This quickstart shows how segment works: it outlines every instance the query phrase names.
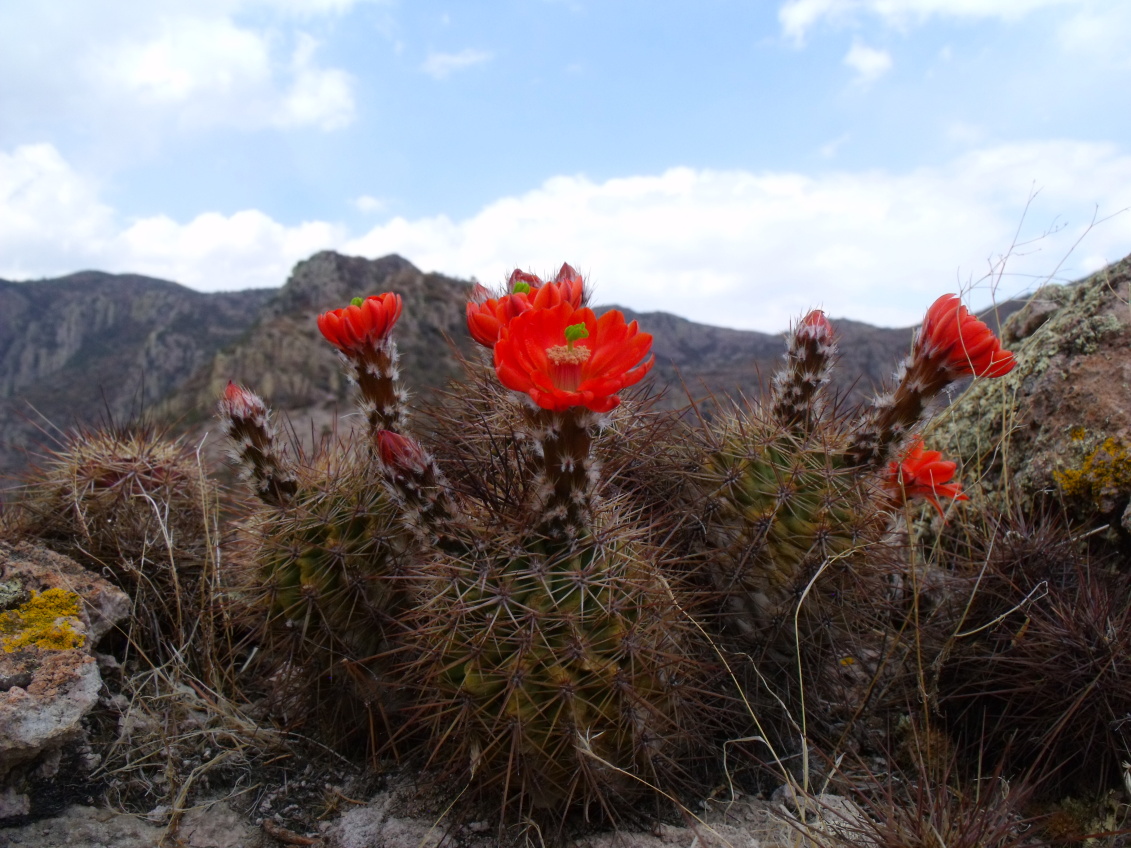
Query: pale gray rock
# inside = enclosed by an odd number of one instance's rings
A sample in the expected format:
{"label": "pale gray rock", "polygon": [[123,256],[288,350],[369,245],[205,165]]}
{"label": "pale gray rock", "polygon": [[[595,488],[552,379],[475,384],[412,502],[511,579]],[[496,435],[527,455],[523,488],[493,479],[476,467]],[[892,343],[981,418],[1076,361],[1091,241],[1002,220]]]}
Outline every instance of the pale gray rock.
{"label": "pale gray rock", "polygon": [[30,644],[17,647],[11,642],[0,653],[0,793],[0,819],[27,814],[32,810],[25,786],[29,778],[50,779],[58,772],[62,748],[83,738],[82,720],[97,702],[102,680],[92,651],[96,641],[131,610],[128,595],[65,557],[26,543],[11,545],[0,543],[0,583],[5,587],[6,611],[14,610],[37,594],[54,588],[74,592],[83,601],[78,616],[56,621],[78,637],[78,648],[51,648]]}

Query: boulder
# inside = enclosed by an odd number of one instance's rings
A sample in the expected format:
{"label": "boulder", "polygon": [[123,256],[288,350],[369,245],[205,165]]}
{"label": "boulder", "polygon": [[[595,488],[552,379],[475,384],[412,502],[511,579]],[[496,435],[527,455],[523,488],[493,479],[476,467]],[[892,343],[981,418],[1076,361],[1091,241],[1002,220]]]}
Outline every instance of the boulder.
{"label": "boulder", "polygon": [[25,543],[13,545],[0,543],[0,802],[0,819],[34,812],[24,789],[30,778],[50,778],[58,768],[63,747],[82,738],[82,719],[97,702],[102,679],[92,650],[99,639],[131,610],[128,595],[66,557]]}
{"label": "boulder", "polygon": [[1125,555],[1131,548],[1131,279],[1131,255],[1076,284],[1043,286],[1002,328],[1002,344],[1016,355],[1018,366],[1003,379],[977,381],[939,421],[931,443],[963,463],[963,478],[969,489],[979,485],[991,504],[1001,509],[1017,509],[1030,515],[1045,510],[1064,511],[1082,531],[1094,531],[1096,540]]}

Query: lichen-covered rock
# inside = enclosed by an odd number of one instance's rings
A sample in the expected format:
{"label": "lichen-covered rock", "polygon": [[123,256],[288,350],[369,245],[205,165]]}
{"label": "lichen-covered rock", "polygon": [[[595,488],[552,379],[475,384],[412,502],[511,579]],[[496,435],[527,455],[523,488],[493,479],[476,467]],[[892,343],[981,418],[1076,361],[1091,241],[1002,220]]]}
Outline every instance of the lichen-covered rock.
{"label": "lichen-covered rock", "polygon": [[130,612],[131,604],[129,596],[100,576],[84,568],[70,558],[27,542],[12,544],[0,542],[0,612],[13,609],[30,600],[31,594],[57,589],[75,593],[83,600],[79,617],[83,620],[92,644],[96,643],[116,624],[124,619]]}
{"label": "lichen-covered rock", "polygon": [[1062,502],[1073,519],[1088,528],[1105,526],[1106,541],[1126,547],[1131,537],[1131,256],[1069,286],[1044,286],[1003,326],[1002,343],[1016,354],[1018,366],[1004,379],[976,383],[942,420],[934,440],[946,453],[965,458],[967,480],[979,480],[988,498],[998,507],[1019,507],[1025,513]]}
{"label": "lichen-covered rock", "polygon": [[96,703],[102,682],[92,650],[97,641],[131,610],[128,595],[66,557],[25,543],[14,545],[0,543],[0,791],[5,798],[4,808],[24,815],[30,808],[23,787],[29,777],[50,778],[64,746],[82,737],[82,719]]}

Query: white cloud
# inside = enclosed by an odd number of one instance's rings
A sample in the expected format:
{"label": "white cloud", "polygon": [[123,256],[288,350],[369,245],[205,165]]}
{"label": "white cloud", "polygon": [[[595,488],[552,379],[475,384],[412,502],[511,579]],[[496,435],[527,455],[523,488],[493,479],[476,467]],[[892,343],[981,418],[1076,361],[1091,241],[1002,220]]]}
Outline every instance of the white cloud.
{"label": "white cloud", "polygon": [[362,195],[354,199],[353,204],[356,209],[363,213],[375,213],[383,210],[386,206],[385,202],[378,198],[373,197],[369,195]]}
{"label": "white cloud", "polygon": [[352,90],[353,78],[343,70],[319,68],[313,60],[318,45],[315,39],[303,32],[299,37],[291,63],[293,78],[292,86],[284,95],[274,122],[279,127],[310,125],[316,125],[325,130],[335,130],[349,125],[354,120],[355,108]]}
{"label": "white cloud", "polygon": [[492,59],[493,55],[489,52],[469,48],[456,53],[430,53],[420,68],[427,74],[438,80],[442,80],[449,76],[452,72],[466,69],[475,65],[484,63]]}
{"label": "white cloud", "polygon": [[244,210],[229,216],[212,213],[199,215],[187,224],[180,224],[165,216],[141,219],[117,234],[110,248],[117,268],[144,269],[142,273],[172,280],[204,290],[213,290],[281,285],[296,262],[342,241],[345,234],[341,228],[325,222],[305,222],[295,226],[284,226],[258,210]]}
{"label": "white cloud", "polygon": [[354,120],[354,79],[343,70],[319,63],[316,40],[298,26],[302,22],[345,11],[358,0],[162,0],[141,4],[119,0],[88,4],[60,0],[60,4],[0,6],[0,94],[9,128],[21,122],[40,127],[51,121],[80,123],[88,133],[100,133],[120,140],[142,132],[152,133],[156,124],[172,123],[174,127],[223,125],[248,129],[305,126],[334,131]]}
{"label": "white cloud", "polygon": [[870,47],[855,41],[843,60],[844,64],[856,72],[855,81],[862,85],[869,85],[891,70],[893,62],[890,52]]}
{"label": "white cloud", "polygon": [[[1040,234],[1059,215],[1066,228],[1031,245],[1007,265],[1002,297],[1025,290],[1053,271],[1092,217],[1096,204],[1105,215],[1131,204],[1131,157],[1110,146],[1065,141],[1001,146],[972,153],[946,165],[894,174],[883,171],[822,174],[725,172],[676,168],[660,174],[593,182],[581,176],[553,178],[529,194],[499,199],[465,221],[443,216],[412,220],[396,218],[343,245],[346,252],[375,256],[397,251],[424,268],[500,282],[514,266],[549,271],[565,260],[592,274],[599,302],[619,302],[641,310],[660,309],[716,324],[777,331],[811,305],[822,305],[832,313],[892,326],[914,324],[934,296],[983,275],[991,258],[1007,252],[1033,185],[1042,188],[1023,231]],[[1073,256],[1063,271],[1070,276],[1092,271],[1101,257],[1110,262],[1131,251],[1131,213],[1098,226],[1085,240],[1088,262]],[[991,295],[983,290],[974,296],[975,306],[986,305]]]}
{"label": "white cloud", "polygon": [[787,0],[779,8],[778,19],[786,36],[797,42],[802,42],[809,29],[823,19],[836,23],[855,20],[864,16],[876,17],[893,26],[902,27],[936,16],[975,18],[995,18],[1014,20],[1041,8],[1060,5],[1084,5],[1087,0]]}
{"label": "white cloud", "polygon": [[[1040,190],[1022,230],[1022,241],[1051,227],[1061,229],[1028,245],[1009,264],[998,294],[1004,298],[1030,288],[1055,269],[1098,209],[1105,216],[1131,204],[1131,155],[1109,144],[1052,141],[983,148],[940,166],[895,173],[880,170],[815,174],[671,169],[662,173],[595,182],[582,176],[558,176],[525,194],[501,198],[468,218],[393,218],[358,236],[331,222],[279,223],[260,211],[202,214],[184,223],[162,216],[124,222],[99,199],[98,186],[76,173],[50,145],[33,145],[0,154],[0,278],[51,276],[86,268],[157,275],[208,290],[282,284],[294,262],[326,247],[373,257],[396,251],[424,269],[500,283],[514,267],[551,272],[567,260],[591,277],[598,302],[617,302],[641,310],[666,310],[708,323],[778,331],[811,306],[822,306],[832,314],[893,326],[914,324],[933,297],[981,277],[992,258],[1007,251],[1033,186]],[[1131,213],[1097,226],[1059,273],[1075,278],[1131,251]],[[976,308],[990,302],[985,286],[970,299]]]}
{"label": "white cloud", "polygon": [[53,276],[91,268],[115,272],[133,272],[166,278],[204,290],[232,289],[281,285],[295,262],[318,250],[341,244],[347,236],[342,228],[322,221],[286,226],[252,209],[228,215],[205,213],[182,225],[163,215],[124,223],[98,197],[97,186],[73,170],[49,143],[17,147],[11,154],[0,152],[0,278],[13,279]]}
{"label": "white cloud", "polygon": [[98,186],[72,170],[50,143],[19,146],[11,154],[0,151],[0,276],[15,278],[41,276],[93,267],[102,251],[105,240],[113,234],[113,211],[98,200]]}

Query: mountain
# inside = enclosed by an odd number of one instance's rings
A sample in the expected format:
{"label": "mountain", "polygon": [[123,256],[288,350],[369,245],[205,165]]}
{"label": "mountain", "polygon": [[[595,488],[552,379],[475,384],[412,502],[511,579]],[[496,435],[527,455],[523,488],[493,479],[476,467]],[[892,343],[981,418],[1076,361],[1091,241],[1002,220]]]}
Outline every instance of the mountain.
{"label": "mountain", "polygon": [[19,283],[0,280],[0,439],[0,472],[13,470],[25,464],[25,451],[46,443],[55,428],[107,420],[123,421],[177,389],[189,375],[206,365],[220,350],[235,343],[275,293],[263,290],[204,294],[167,281],[135,275],[117,275],[88,271],[56,279]]}
{"label": "mountain", "polygon": [[[0,281],[0,474],[25,466],[27,451],[49,443],[54,429],[128,418],[143,410],[197,436],[211,427],[216,400],[229,378],[249,385],[289,418],[296,432],[314,436],[332,430],[339,415],[351,413],[351,391],[334,350],[322,339],[313,320],[318,313],[344,304],[356,296],[394,290],[404,297],[404,310],[397,331],[403,379],[418,398],[462,374],[456,355],[483,356],[468,337],[464,318],[468,281],[422,272],[397,255],[371,260],[323,252],[297,264],[282,289],[213,293],[197,292],[171,282],[139,276],[84,272],[57,279],[20,283]],[[686,404],[684,385],[693,397],[757,393],[781,360],[784,344],[781,336],[701,325],[666,313],[636,313],[626,309],[626,315],[654,335],[654,380],[670,388],[663,402],[672,408]],[[847,395],[867,395],[888,376],[911,342],[911,329],[886,329],[834,318],[843,358],[837,372],[838,388]]]}

